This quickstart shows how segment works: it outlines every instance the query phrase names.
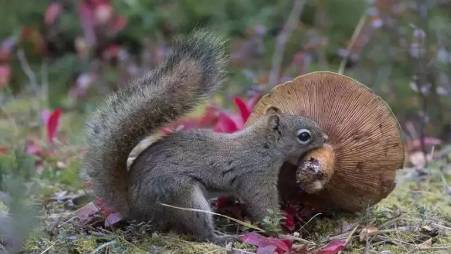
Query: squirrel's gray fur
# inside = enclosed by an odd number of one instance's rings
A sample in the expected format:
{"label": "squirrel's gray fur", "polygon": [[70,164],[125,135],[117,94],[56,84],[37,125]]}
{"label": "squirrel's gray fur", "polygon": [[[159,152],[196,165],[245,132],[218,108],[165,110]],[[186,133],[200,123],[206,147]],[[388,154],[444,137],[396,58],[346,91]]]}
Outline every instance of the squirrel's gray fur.
{"label": "squirrel's gray fur", "polygon": [[[279,202],[277,183],[279,170],[283,162],[292,158],[297,158],[306,152],[324,144],[324,135],[315,122],[301,117],[277,113],[277,109],[271,108],[268,113],[249,127],[233,134],[215,133],[209,130],[198,130],[177,132],[162,138],[142,152],[127,171],[127,158],[133,147],[147,135],[155,133],[163,126],[188,112],[204,97],[208,95],[221,83],[224,63],[223,42],[210,34],[197,32],[189,39],[177,42],[163,65],[128,88],[109,97],[106,102],[94,115],[88,125],[88,149],[85,161],[85,165],[94,182],[96,194],[129,219],[150,220],[160,230],[174,229],[180,232],[190,233],[198,239],[222,243],[232,238],[215,232],[211,214],[177,209],[166,205],[210,211],[210,207],[204,193],[210,190],[226,192],[240,198],[253,219],[260,221],[267,215],[268,209],[279,210]],[[301,144],[297,139],[297,132],[302,129],[307,129],[311,134],[311,141],[307,144]]]}

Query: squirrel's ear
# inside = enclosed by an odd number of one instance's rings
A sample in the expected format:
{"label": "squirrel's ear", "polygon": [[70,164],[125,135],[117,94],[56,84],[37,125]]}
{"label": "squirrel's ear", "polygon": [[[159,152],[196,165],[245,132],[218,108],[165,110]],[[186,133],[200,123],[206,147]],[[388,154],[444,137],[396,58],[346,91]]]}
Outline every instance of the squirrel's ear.
{"label": "squirrel's ear", "polygon": [[265,111],[265,114],[280,114],[281,112],[282,111],[278,108],[274,106],[272,106],[268,107]]}
{"label": "squirrel's ear", "polygon": [[279,114],[272,114],[268,116],[268,126],[269,126],[271,130],[279,131],[280,119],[280,118]]}
{"label": "squirrel's ear", "polygon": [[280,131],[279,130],[280,120],[280,116],[279,114],[281,113],[280,109],[274,106],[269,106],[265,111],[265,113],[268,117],[268,127],[272,130]]}

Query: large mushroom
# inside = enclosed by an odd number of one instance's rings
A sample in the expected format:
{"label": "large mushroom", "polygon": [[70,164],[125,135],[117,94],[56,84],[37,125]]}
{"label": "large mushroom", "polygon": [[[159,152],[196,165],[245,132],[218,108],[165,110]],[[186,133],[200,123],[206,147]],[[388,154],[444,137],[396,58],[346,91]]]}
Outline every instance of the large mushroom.
{"label": "large mushroom", "polygon": [[[279,188],[284,199],[294,195],[299,199],[326,208],[330,208],[354,212],[362,210],[386,197],[394,189],[396,170],[403,167],[404,159],[404,151],[398,122],[387,104],[367,87],[360,83],[346,76],[330,72],[314,72],[277,86],[259,100],[246,124],[248,125],[264,114],[269,107],[277,107],[281,112],[304,116],[316,121],[329,137],[328,145],[313,151],[301,158],[298,165],[293,165],[288,162],[284,164],[280,177]],[[297,192],[300,186],[305,190],[301,193]]]}

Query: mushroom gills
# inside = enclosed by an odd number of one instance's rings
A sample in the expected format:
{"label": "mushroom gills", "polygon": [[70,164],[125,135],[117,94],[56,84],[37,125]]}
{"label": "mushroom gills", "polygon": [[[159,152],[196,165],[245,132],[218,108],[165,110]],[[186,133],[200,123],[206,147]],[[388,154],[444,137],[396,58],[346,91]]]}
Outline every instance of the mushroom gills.
{"label": "mushroom gills", "polygon": [[[396,170],[403,167],[404,157],[404,149],[401,138],[399,123],[384,100],[363,84],[346,76],[330,72],[315,72],[300,76],[291,81],[276,86],[258,101],[246,123],[247,126],[265,114],[267,107],[276,107],[283,113],[306,117],[316,122],[319,126],[328,136],[329,147],[325,146],[309,153],[299,161],[287,161],[282,167],[278,187],[281,194],[296,198],[301,202],[318,204],[327,209],[336,209],[354,212],[361,211],[385,198],[393,189],[395,185]],[[300,194],[299,187],[303,190]]]}

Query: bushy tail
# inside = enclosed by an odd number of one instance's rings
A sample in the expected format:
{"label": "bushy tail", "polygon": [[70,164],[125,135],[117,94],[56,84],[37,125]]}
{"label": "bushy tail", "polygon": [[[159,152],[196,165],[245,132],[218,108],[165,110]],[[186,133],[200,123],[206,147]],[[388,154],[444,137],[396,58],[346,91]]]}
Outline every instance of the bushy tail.
{"label": "bushy tail", "polygon": [[224,56],[223,41],[207,33],[197,32],[189,39],[177,41],[164,64],[135,82],[129,87],[109,97],[88,122],[87,135],[88,150],[85,159],[85,165],[93,182],[96,194],[102,198],[105,202],[124,216],[128,215],[127,193],[128,189],[127,168],[126,164],[129,153],[144,137],[158,130],[164,125],[187,113],[204,97],[213,91],[221,82],[223,76]]}

